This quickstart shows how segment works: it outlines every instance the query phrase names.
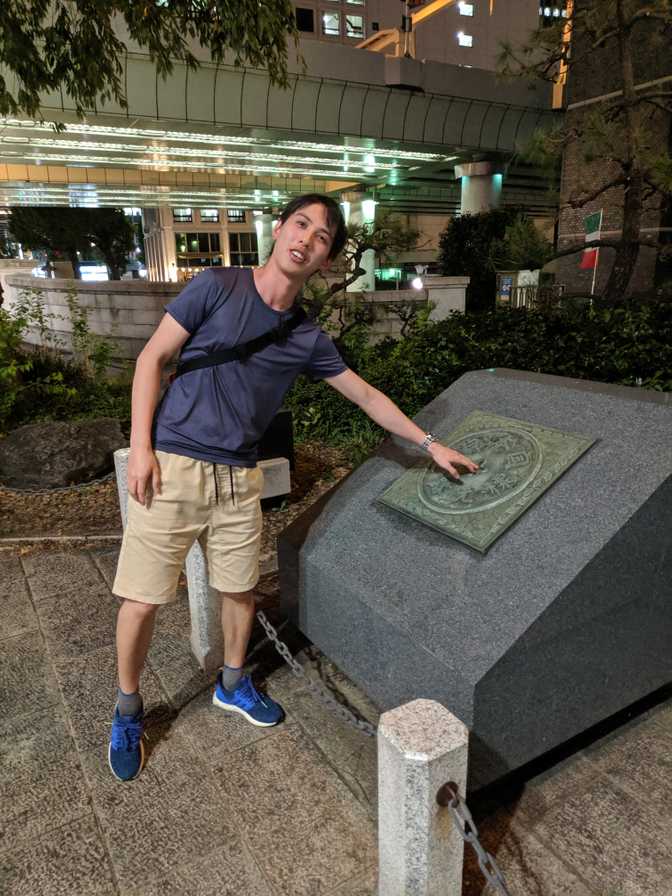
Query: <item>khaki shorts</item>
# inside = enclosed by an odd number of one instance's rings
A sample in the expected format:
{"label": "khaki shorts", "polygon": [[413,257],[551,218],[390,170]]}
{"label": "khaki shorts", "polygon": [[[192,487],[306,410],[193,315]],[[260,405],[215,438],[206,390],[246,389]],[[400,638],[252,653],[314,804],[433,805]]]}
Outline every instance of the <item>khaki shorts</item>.
{"label": "khaki shorts", "polygon": [[197,539],[206,555],[210,585],[219,591],[242,592],[252,589],[258,581],[262,518],[260,498],[263,487],[263,473],[260,468],[246,468],[212,463],[157,450],[156,455],[161,471],[161,494],[153,496],[149,506],[141,504],[129,496],[127,522],[112,591],[119,596],[156,605],[175,601],[178,579],[190,548]]}

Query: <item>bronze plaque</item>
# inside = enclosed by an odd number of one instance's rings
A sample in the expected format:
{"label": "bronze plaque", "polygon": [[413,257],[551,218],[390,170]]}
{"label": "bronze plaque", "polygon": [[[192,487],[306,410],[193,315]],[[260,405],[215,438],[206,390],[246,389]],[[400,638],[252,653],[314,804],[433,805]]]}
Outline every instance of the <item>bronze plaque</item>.
{"label": "bronze plaque", "polygon": [[595,439],[475,410],[449,435],[437,428],[436,433],[443,443],[475,460],[481,467],[477,474],[463,474],[459,483],[453,480],[430,460],[425,460],[406,472],[380,496],[379,501],[484,553],[501,534],[511,525],[594,443]]}

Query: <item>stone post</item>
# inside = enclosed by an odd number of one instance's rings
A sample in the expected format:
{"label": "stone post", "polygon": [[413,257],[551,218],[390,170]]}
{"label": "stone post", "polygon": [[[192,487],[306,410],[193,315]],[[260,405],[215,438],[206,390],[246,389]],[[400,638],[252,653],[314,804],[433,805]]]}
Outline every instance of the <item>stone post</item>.
{"label": "stone post", "polygon": [[[196,541],[190,550],[186,560],[186,569],[189,597],[189,605],[191,624],[191,647],[195,657],[201,667],[208,672],[221,666],[223,662],[223,638],[220,617],[220,600],[218,593],[208,585],[207,566],[201,547]],[[114,452],[114,458],[122,521],[126,527],[128,498],[127,481],[127,470],[129,449],[121,449]]]}
{"label": "stone post", "polygon": [[439,788],[448,781],[456,782],[461,793],[465,793],[467,768],[468,728],[440,704],[426,699],[419,699],[382,714],[378,730],[378,776],[379,896],[460,896],[462,883],[463,841],[454,826],[449,810],[438,805],[436,798]]}
{"label": "stone post", "polygon": [[434,306],[430,316],[430,320],[442,320],[448,317],[453,311],[464,312],[466,301],[466,291],[470,281],[470,277],[448,277],[430,276],[425,278],[424,282],[429,302]]}

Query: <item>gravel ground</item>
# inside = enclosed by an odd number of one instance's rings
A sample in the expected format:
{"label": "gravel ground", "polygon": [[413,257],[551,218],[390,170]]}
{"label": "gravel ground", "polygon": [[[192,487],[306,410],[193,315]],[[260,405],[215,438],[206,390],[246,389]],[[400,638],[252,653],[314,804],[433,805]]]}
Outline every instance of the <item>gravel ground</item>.
{"label": "gravel ground", "polygon": [[[120,535],[122,531],[116,482],[111,481],[77,490],[44,494],[14,493],[0,488],[0,538],[26,538],[76,536]],[[304,443],[296,447],[296,467],[292,474],[292,493],[281,505],[265,511],[261,550],[262,560],[274,554],[276,536],[320,496],[348,473],[350,469],[342,451],[317,443]]]}

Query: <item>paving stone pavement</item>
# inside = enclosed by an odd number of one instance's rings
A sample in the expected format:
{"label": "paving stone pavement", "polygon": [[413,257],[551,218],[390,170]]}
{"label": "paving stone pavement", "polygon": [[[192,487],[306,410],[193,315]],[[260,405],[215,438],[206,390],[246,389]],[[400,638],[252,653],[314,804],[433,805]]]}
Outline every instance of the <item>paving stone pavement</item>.
{"label": "paving stone pavement", "polygon": [[[258,729],[211,706],[212,679],[202,673],[190,653],[188,608],[184,589],[177,603],[161,610],[142,686],[149,721],[147,766],[137,781],[122,785],[109,774],[106,753],[115,688],[114,621],[118,602],[109,592],[118,549],[0,550],[0,807],[0,892],[5,896],[94,896],[373,896],[376,892],[376,745],[323,708],[254,631],[251,663],[255,676],[287,710],[286,722],[274,729]],[[664,701],[510,792],[486,799],[476,796],[472,805],[484,844],[496,857],[515,896],[672,896],[672,700]],[[301,653],[308,673],[323,679],[375,723],[375,708],[330,662],[310,646]],[[491,896],[472,854],[466,854],[462,896]],[[285,631],[294,647],[306,644],[288,627]]]}

